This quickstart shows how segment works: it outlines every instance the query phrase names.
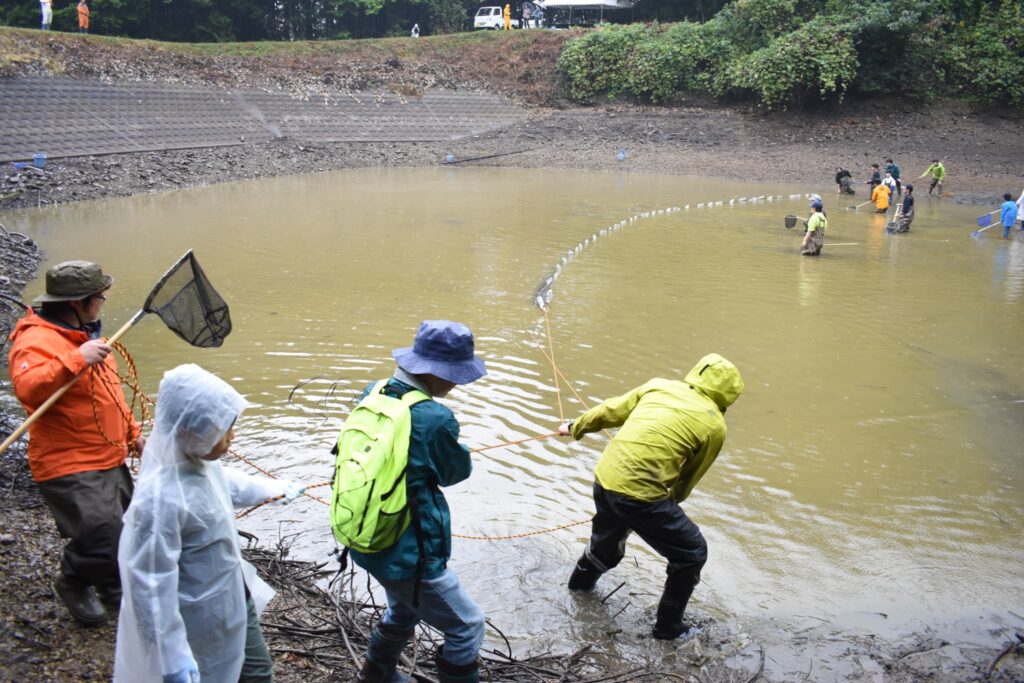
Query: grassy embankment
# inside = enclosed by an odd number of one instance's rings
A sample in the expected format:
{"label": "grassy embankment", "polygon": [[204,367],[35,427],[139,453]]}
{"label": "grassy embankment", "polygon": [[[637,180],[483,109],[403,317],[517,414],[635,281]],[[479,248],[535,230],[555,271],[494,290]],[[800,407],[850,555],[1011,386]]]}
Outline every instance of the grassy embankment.
{"label": "grassy embankment", "polygon": [[268,82],[281,84],[293,77],[316,80],[321,86],[384,88],[415,95],[424,83],[473,87],[514,95],[529,103],[548,104],[558,98],[557,59],[572,32],[535,31],[477,32],[426,37],[323,41],[184,44],[0,27],[0,76],[42,75],[184,81],[222,85],[257,85]]}

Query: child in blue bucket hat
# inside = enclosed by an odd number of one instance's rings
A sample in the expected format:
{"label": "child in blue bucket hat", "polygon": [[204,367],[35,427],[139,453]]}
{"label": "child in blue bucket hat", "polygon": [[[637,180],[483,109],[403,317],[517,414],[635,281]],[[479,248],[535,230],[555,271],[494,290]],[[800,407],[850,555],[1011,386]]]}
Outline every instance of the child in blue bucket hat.
{"label": "child in blue bucket hat", "polygon": [[410,406],[411,420],[406,487],[413,522],[391,548],[366,554],[351,549],[352,559],[379,582],[385,591],[388,606],[379,623],[373,627],[365,664],[356,681],[400,683],[413,680],[397,670],[399,657],[421,620],[442,632],[445,640],[435,656],[440,683],[475,683],[480,680],[477,657],[484,638],[484,614],[462,587],[456,574],[447,567],[451,545],[450,511],[441,489],[468,479],[472,469],[470,451],[459,442],[459,425],[450,409],[432,399],[444,397],[457,385],[468,384],[486,375],[484,362],[475,355],[473,334],[466,325],[444,320],[422,321],[412,346],[392,351],[398,368],[381,390],[397,398],[416,389],[429,397]]}

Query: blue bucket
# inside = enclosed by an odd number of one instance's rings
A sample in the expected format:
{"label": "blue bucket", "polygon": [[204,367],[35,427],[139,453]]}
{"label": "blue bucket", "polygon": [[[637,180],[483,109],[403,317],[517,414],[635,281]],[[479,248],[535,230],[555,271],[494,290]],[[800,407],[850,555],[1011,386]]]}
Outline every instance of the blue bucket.
{"label": "blue bucket", "polygon": [[45,168],[47,157],[46,153],[35,153],[33,156],[33,164],[36,168],[41,169]]}

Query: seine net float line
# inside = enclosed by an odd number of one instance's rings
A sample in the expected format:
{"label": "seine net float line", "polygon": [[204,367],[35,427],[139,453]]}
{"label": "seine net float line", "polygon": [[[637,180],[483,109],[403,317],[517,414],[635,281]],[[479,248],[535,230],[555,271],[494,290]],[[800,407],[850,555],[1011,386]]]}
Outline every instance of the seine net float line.
{"label": "seine net float line", "polygon": [[[783,201],[783,195],[759,195],[757,196],[732,198],[727,200],[715,200],[697,203],[639,212],[623,220],[598,230],[572,247],[562,256],[539,286],[534,294],[533,303],[542,310],[546,310],[553,297],[553,287],[564,268],[587,247],[596,242],[598,238],[606,236],[640,220],[696,209],[709,209],[718,207],[765,203]],[[788,194],[787,200],[811,199],[813,194]]]}

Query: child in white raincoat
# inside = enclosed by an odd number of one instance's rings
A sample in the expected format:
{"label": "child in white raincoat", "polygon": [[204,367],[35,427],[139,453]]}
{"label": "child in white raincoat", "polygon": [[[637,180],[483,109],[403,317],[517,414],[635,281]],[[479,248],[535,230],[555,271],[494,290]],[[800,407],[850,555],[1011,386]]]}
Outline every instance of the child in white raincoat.
{"label": "child in white raincoat", "polygon": [[271,680],[271,661],[256,617],[275,593],[242,558],[234,518],[234,508],[254,505],[282,495],[293,501],[304,489],[287,481],[253,477],[221,466],[218,460],[227,450],[234,435],[233,425],[247,403],[231,386],[196,365],[182,365],[166,373],[160,385],[154,428],[149,439],[131,505],[125,513],[118,558],[124,592],[117,634],[114,682],[225,683]]}

